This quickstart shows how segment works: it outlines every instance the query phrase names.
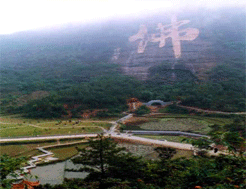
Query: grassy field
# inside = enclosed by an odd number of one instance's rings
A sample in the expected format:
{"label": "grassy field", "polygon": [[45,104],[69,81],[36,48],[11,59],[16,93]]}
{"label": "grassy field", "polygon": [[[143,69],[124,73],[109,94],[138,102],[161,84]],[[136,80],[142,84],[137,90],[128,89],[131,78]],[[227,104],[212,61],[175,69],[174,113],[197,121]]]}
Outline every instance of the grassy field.
{"label": "grassy field", "polygon": [[[11,144],[12,143],[5,144],[3,142],[0,146],[0,154],[6,154],[15,157],[19,157],[24,156],[29,158],[29,157],[42,154],[42,153],[35,148],[39,147],[42,147],[47,146],[54,145],[58,144],[57,141],[34,141],[36,142],[28,143],[19,143]],[[78,144],[74,145],[68,146],[63,146],[56,148],[50,148],[47,150],[54,152],[55,156],[56,156],[59,158],[66,158],[75,155],[75,150],[77,154],[77,149],[76,151],[75,146],[81,147],[86,146],[83,144]],[[66,140],[63,140],[59,141],[59,144],[65,144],[69,143],[82,141],[82,139],[70,139]]]}
{"label": "grassy field", "polygon": [[37,119],[39,120],[31,119],[27,119],[19,117],[18,117],[5,116],[0,118],[0,127],[1,131],[0,133],[0,137],[13,137],[36,136],[57,135],[72,134],[95,133],[101,132],[103,128],[104,129],[108,130],[109,129],[111,125],[108,121],[85,120],[71,119],[73,120],[64,120],[60,119],[56,120],[49,120],[43,119],[45,120]]}
{"label": "grassy field", "polygon": [[5,154],[16,157],[24,156],[27,157],[34,155],[40,151],[36,150],[37,147],[45,146],[49,145],[56,144],[56,142],[51,142],[49,143],[43,143],[37,144],[39,143],[33,144],[9,144],[5,145],[1,144],[0,146],[0,150],[1,154]]}
{"label": "grassy field", "polygon": [[98,133],[102,131],[102,129],[101,128],[93,127],[78,127],[60,128],[49,128],[45,129],[41,128],[35,128],[31,126],[25,126],[27,127],[17,128],[19,127],[7,129],[2,129],[0,136],[1,137],[16,137],[35,136],[39,136],[58,135],[76,134],[93,133]]}
{"label": "grassy field", "polygon": [[60,158],[58,159],[60,160],[65,160],[74,156],[79,153],[78,152],[76,149],[76,147],[82,148],[86,147],[86,144],[78,144],[76,145],[69,146],[63,147],[53,148],[49,148],[48,150],[54,153],[54,157]]}

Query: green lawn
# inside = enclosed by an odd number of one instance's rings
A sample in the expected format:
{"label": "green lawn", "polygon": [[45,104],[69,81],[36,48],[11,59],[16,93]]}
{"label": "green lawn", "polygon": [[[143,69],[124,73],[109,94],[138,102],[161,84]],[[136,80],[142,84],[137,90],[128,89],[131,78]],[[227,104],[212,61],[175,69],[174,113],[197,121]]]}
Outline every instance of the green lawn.
{"label": "green lawn", "polygon": [[79,153],[78,152],[76,149],[76,147],[83,148],[87,145],[85,144],[78,144],[69,146],[62,147],[52,148],[46,149],[54,153],[54,157],[59,158],[59,160],[65,160],[74,156]]}
{"label": "green lawn", "polygon": [[88,121],[84,121],[77,123],[75,122],[77,121],[63,121],[59,120],[59,121],[46,122],[40,123],[35,124],[41,127],[65,127],[82,126],[97,126],[106,128],[106,129],[110,127],[112,125],[106,122],[102,122]]}
{"label": "green lawn", "polygon": [[[74,134],[95,133],[101,132],[103,128],[108,130],[111,126],[110,120],[96,120],[88,119],[79,121],[78,119],[72,119],[68,120],[60,119],[27,119],[19,116],[14,115],[12,116],[2,116],[0,119],[0,137],[14,137],[37,136],[60,135]],[[29,157],[42,153],[35,149],[38,147],[52,145],[57,144],[57,141],[40,141],[29,143],[31,142],[18,143],[18,142],[6,144],[0,144],[0,154],[7,154],[11,156],[17,157],[22,156]],[[77,152],[74,145],[68,147],[50,148],[55,154],[58,158],[65,159],[69,157],[74,156]],[[67,140],[60,140],[61,144],[69,142],[78,142],[80,139],[71,139]],[[82,145],[77,145],[82,147]]]}
{"label": "green lawn", "polygon": [[54,128],[49,127],[47,128],[37,128],[30,126],[27,126],[23,127],[19,127],[6,129],[2,129],[0,135],[0,137],[16,137],[35,136],[39,136],[58,135],[76,134],[93,133],[97,133],[102,131],[102,129],[97,127],[79,127],[73,126],[75,127],[61,128],[60,127]]}
{"label": "green lawn", "polygon": [[37,119],[39,120],[21,118],[21,117],[4,116],[0,118],[0,127],[1,131],[0,133],[0,137],[13,137],[36,136],[59,135],[73,134],[96,133],[102,132],[102,128],[106,129],[110,129],[111,124],[106,121],[86,120],[82,120],[80,123],[77,119],[71,120],[65,120],[59,119],[55,120]]}
{"label": "green lawn", "polygon": [[[57,141],[53,141],[55,140],[51,141],[38,141],[23,143],[14,143],[16,144],[10,143],[6,144],[2,143],[0,146],[0,154],[6,154],[14,157],[18,157],[22,156],[29,157],[34,156],[32,155],[43,154],[35,148],[40,147],[41,147],[53,145],[58,144]],[[69,139],[65,140],[60,140],[60,144],[64,144],[68,143],[77,142],[81,141],[83,139]],[[65,147],[53,148],[49,148],[50,151],[55,152],[60,150],[58,149],[69,149],[70,147],[71,146],[63,146]],[[71,148],[74,148],[73,152],[75,150],[75,146],[84,146],[84,144],[75,144],[77,145],[72,145]],[[64,150],[64,153],[68,153],[69,155],[69,150]]]}
{"label": "green lawn", "polygon": [[1,155],[3,154],[7,154],[7,155],[19,157],[19,156],[23,156],[27,157],[32,155],[36,155],[35,153],[39,152],[39,151],[35,149],[38,147],[50,145],[58,143],[56,142],[40,142],[42,143],[37,143],[19,144],[1,144],[0,147],[0,151]]}

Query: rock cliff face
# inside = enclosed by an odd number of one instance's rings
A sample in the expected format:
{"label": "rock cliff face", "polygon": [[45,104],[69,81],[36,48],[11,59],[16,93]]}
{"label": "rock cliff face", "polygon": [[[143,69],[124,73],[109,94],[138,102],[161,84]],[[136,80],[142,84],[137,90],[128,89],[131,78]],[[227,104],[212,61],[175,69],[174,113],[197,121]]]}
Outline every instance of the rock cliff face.
{"label": "rock cliff face", "polygon": [[[142,80],[146,80],[154,77],[157,73],[163,79],[177,80],[188,79],[180,75],[191,75],[200,80],[207,80],[207,72],[221,61],[221,53],[219,56],[215,53],[215,49],[220,49],[216,45],[218,35],[222,35],[225,33],[219,31],[218,27],[216,28],[216,22],[220,22],[220,17],[212,19],[207,17],[205,18],[201,16],[195,20],[190,16],[187,21],[185,17],[179,18],[175,16],[171,16],[162,23],[154,20],[150,23],[140,25],[138,30],[137,30],[129,36],[127,44],[124,47],[116,48],[112,60],[116,63],[120,65],[124,74],[133,76]],[[152,68],[158,67],[166,71],[161,73],[155,72],[151,72]],[[222,20],[221,23],[221,30],[230,23]],[[231,35],[228,31],[226,34]]]}
{"label": "rock cliff face", "polygon": [[159,48],[157,44],[151,43],[147,45],[144,53],[137,53],[137,42],[133,42],[133,44],[129,44],[128,48],[121,49],[120,54],[118,58],[115,62],[122,66],[122,70],[124,74],[133,76],[137,78],[146,80],[150,76],[149,68],[166,63],[169,67],[171,72],[172,65],[175,64],[174,69],[179,69],[177,68],[183,67],[180,69],[188,70],[195,75],[200,79],[205,79],[207,74],[203,73],[208,70],[216,64],[216,57],[209,51],[210,43],[198,38],[191,42],[186,42],[188,41],[181,42],[182,48],[182,54],[179,59],[175,59],[173,50],[171,40],[167,40],[167,44],[164,48]]}

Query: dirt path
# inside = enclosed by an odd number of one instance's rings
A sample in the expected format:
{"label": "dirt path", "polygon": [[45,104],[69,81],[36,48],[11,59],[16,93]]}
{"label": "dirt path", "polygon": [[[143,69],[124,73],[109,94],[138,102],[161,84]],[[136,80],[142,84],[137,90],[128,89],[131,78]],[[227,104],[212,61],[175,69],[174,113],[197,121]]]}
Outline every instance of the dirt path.
{"label": "dirt path", "polygon": [[232,114],[241,115],[246,115],[246,112],[223,112],[221,111],[207,110],[196,107],[192,107],[188,106],[180,105],[181,102],[178,102],[177,106],[180,107],[190,110],[196,110],[198,112],[203,112],[213,114],[213,113],[216,114],[223,114],[228,115]]}

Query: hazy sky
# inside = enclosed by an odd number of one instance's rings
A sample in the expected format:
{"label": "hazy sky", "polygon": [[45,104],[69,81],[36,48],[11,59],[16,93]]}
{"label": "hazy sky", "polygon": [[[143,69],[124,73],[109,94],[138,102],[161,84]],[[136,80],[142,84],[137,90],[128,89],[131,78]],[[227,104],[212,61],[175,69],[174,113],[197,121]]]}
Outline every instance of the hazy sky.
{"label": "hazy sky", "polygon": [[184,7],[190,8],[193,7],[203,7],[214,8],[226,6],[246,6],[246,0],[0,0],[0,34],[7,34],[19,31],[30,30],[40,28],[53,26],[68,23],[78,22],[85,23],[99,21],[115,17],[132,16],[136,16],[159,10],[171,10],[175,8]]}

